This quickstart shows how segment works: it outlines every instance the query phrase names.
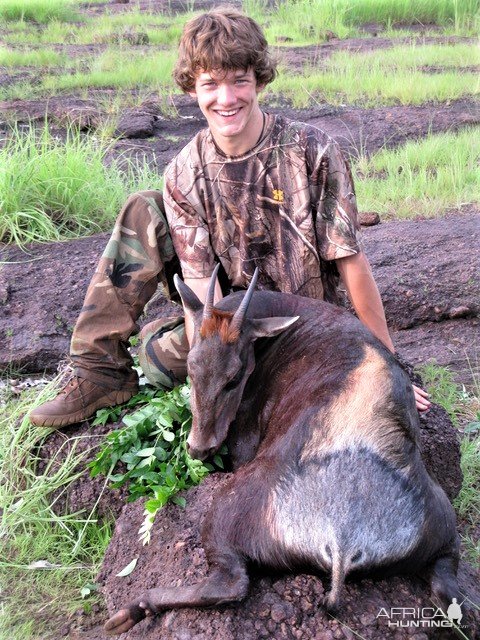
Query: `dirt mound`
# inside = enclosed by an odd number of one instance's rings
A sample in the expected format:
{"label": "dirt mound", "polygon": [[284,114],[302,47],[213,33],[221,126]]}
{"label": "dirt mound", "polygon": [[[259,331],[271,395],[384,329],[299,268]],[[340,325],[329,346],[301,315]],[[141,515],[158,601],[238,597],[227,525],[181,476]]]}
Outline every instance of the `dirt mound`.
{"label": "dirt mound", "polygon": [[[153,619],[143,621],[124,636],[129,639],[198,640],[251,640],[255,638],[270,638],[330,640],[341,637],[351,640],[355,637],[399,640],[413,637],[417,640],[433,637],[443,639],[454,637],[451,629],[389,629],[386,615],[382,615],[382,608],[388,613],[391,607],[432,607],[429,588],[421,579],[410,577],[395,577],[379,580],[366,579],[347,583],[341,609],[336,617],[326,614],[319,604],[328,586],[328,578],[311,575],[275,575],[257,571],[253,578],[249,595],[243,602],[211,609],[201,608],[169,611]],[[140,504],[127,505],[119,519],[99,577],[110,615],[146,590],[159,585],[177,586],[194,583],[206,575],[207,566],[199,535],[200,523],[217,489],[227,478],[215,475],[206,479],[199,487],[188,491],[186,509],[170,504],[158,515],[151,543],[145,548],[137,540],[137,532],[142,520],[142,508]],[[475,601],[476,578],[466,566],[460,572],[461,590]],[[121,579],[115,575],[135,558],[139,558],[134,573]],[[480,619],[477,612],[476,618],[470,613],[470,625],[480,630]]]}
{"label": "dirt mound", "polygon": [[104,443],[106,434],[115,428],[120,428],[120,423],[91,427],[89,422],[84,423],[57,431],[48,436],[39,448],[37,470],[38,475],[45,473],[45,469],[49,468],[49,474],[53,475],[74,451],[80,461],[72,473],[79,472],[78,478],[69,484],[67,490],[62,487],[52,492],[51,498],[53,509],[58,515],[81,512],[87,515],[93,512],[100,518],[109,517],[117,518],[126,502],[128,494],[127,487],[116,489],[109,488],[104,476],[91,477],[87,464],[94,459],[100,446]]}

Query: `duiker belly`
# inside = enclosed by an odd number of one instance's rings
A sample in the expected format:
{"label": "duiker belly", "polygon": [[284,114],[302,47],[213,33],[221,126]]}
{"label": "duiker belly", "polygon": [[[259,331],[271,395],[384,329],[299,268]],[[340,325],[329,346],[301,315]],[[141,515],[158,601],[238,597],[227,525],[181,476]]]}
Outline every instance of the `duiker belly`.
{"label": "duiker belly", "polygon": [[289,468],[273,489],[270,500],[272,531],[275,542],[283,548],[291,562],[307,562],[329,571],[339,561],[345,574],[354,569],[372,568],[392,563],[407,557],[419,542],[425,520],[424,497],[412,483],[377,454],[367,448],[339,450]]}

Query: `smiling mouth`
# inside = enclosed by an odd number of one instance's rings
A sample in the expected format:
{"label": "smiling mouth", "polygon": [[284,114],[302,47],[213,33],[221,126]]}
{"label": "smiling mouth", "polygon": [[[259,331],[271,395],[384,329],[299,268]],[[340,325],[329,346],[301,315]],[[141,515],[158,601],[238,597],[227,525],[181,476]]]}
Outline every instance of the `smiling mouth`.
{"label": "smiling mouth", "polygon": [[238,107],[237,109],[221,111],[219,110],[216,111],[217,114],[223,117],[231,117],[236,115],[240,110]]}

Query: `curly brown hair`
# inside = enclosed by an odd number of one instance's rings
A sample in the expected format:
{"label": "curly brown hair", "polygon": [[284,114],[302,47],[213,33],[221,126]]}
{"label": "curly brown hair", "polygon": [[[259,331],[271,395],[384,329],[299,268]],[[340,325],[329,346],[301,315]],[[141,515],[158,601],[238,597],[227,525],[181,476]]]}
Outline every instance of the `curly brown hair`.
{"label": "curly brown hair", "polygon": [[258,24],[252,19],[231,7],[219,7],[194,18],[185,24],[179,46],[179,56],[173,72],[174,80],[184,92],[194,91],[197,73],[217,70],[230,71],[240,69],[246,70],[251,68],[254,72],[258,85],[265,86],[276,77],[276,62],[270,55],[267,42]]}

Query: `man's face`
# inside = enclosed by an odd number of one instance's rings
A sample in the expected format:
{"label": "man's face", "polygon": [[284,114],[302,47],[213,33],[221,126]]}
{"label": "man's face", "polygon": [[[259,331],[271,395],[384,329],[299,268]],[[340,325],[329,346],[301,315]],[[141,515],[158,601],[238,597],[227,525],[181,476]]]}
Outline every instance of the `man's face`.
{"label": "man's face", "polygon": [[211,132],[216,142],[223,151],[230,155],[238,155],[252,148],[257,141],[262,129],[263,117],[258,104],[258,94],[262,87],[258,87],[253,69],[224,72],[220,71],[200,72],[196,79],[195,90],[189,94],[197,99],[199,106],[207,121]]}

